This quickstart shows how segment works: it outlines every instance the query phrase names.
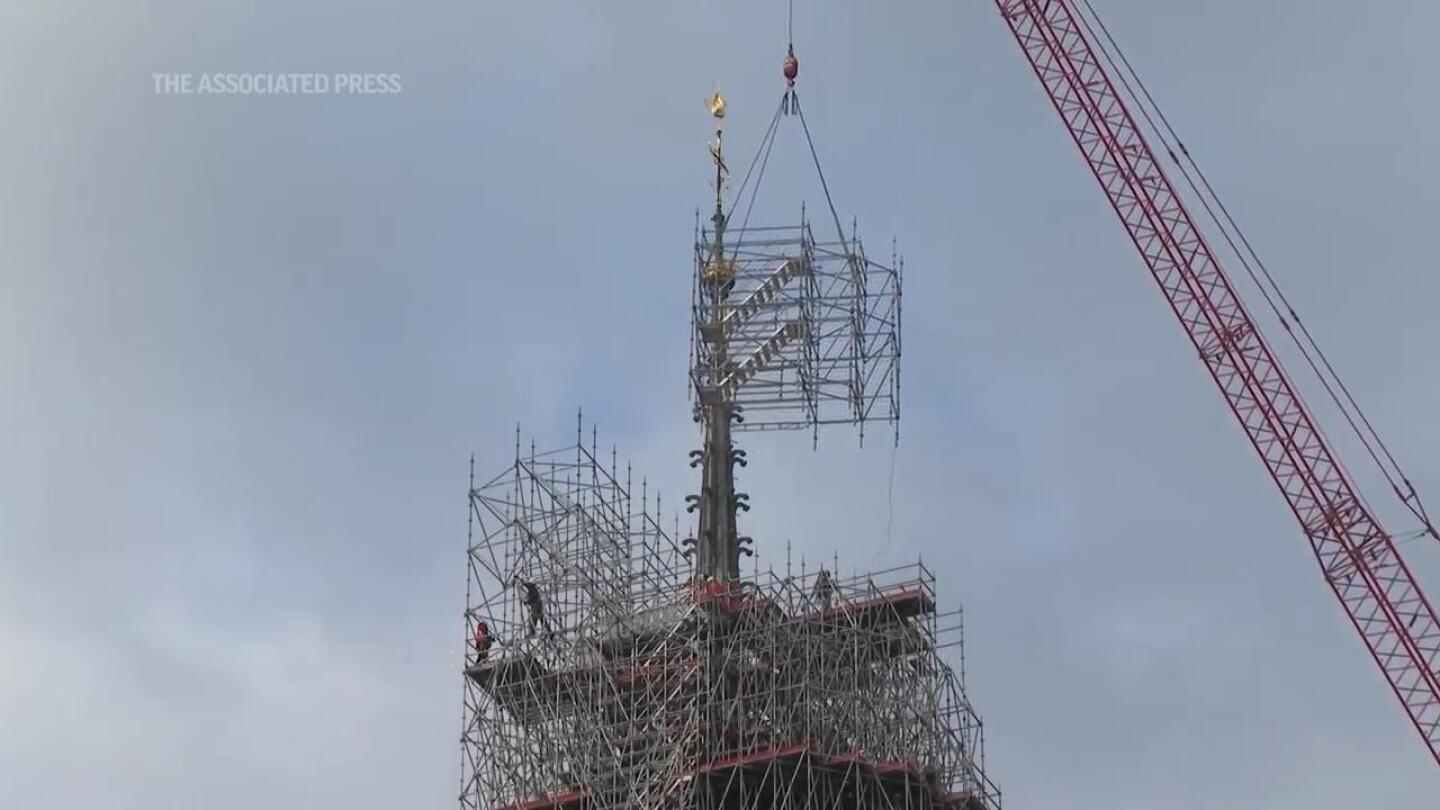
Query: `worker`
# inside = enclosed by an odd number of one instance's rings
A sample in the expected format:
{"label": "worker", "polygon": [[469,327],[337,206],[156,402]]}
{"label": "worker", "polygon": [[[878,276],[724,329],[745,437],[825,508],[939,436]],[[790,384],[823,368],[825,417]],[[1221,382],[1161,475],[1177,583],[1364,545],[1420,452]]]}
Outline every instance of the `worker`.
{"label": "worker", "polygon": [[820,603],[822,610],[828,610],[831,605],[834,593],[834,583],[828,570],[822,567],[817,575],[813,590],[815,600]]}
{"label": "worker", "polygon": [[534,637],[537,627],[544,627],[547,636],[554,633],[544,611],[544,606],[541,594],[538,588],[534,583],[527,580],[518,580],[524,592],[523,603],[527,610],[528,618],[527,637]]}
{"label": "worker", "polygon": [[496,639],[492,634],[488,625],[484,620],[477,620],[474,630],[474,639],[476,654],[476,665],[482,664],[487,660],[489,652]]}

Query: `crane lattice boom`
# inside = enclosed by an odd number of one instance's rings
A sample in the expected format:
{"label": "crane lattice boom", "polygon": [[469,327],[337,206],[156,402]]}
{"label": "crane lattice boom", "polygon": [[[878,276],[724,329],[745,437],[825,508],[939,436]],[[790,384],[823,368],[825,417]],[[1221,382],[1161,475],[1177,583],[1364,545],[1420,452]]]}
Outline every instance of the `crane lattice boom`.
{"label": "crane lattice boom", "polygon": [[1201,358],[1297,517],[1327,580],[1435,758],[1440,763],[1440,619],[1388,534],[1369,510],[1253,320],[1099,58],[1074,0],[995,0],[1001,13]]}

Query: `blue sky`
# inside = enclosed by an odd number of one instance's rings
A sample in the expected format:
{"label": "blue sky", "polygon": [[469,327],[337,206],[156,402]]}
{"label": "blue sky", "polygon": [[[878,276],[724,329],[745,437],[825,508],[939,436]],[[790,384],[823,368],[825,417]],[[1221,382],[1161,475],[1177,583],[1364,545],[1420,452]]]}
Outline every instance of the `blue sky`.
{"label": "blue sky", "polygon": [[[695,441],[684,394],[691,238],[707,189],[703,98],[719,83],[731,98],[731,145],[753,148],[778,101],[785,12],[778,2],[648,4],[377,2],[63,4],[18,0],[0,12],[0,611],[0,784],[10,805],[115,808],[452,806],[457,789],[466,468],[472,451],[482,472],[504,466],[517,421],[543,445],[568,441],[578,407],[675,502],[694,485],[684,457]],[[970,693],[987,722],[990,769],[1012,807],[1208,808],[1215,798],[1263,808],[1413,807],[1437,791],[1437,772],[1324,586],[1296,526],[1219,399],[989,2],[796,2],[801,91],[839,209],[884,254],[894,236],[906,258],[904,423],[899,451],[834,436],[747,436],[748,530],[763,552],[840,553],[847,569],[920,556],[944,577],[942,599],[967,607]],[[1432,38],[1440,10],[1419,0],[1095,1],[1423,491],[1440,494],[1435,258],[1440,179]],[[156,96],[152,72],[398,72],[399,96]],[[794,149],[766,183],[773,219],[820,199]],[[1440,551],[1408,547],[1436,593]]]}

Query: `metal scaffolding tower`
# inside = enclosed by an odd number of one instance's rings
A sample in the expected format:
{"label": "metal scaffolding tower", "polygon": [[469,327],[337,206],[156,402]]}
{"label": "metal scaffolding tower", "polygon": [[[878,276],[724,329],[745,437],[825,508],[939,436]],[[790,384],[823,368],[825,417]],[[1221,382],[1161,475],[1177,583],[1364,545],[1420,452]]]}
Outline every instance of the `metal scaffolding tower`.
{"label": "metal scaffolding tower", "polygon": [[[739,558],[751,552],[737,528],[737,513],[749,510],[748,495],[734,489],[735,468],[746,464],[745,452],[734,447],[732,433],[749,429],[809,429],[816,435],[821,424],[856,425],[863,442],[865,424],[880,421],[899,426],[900,270],[870,261],[857,236],[843,233],[821,173],[820,178],[836,228],[834,241],[817,241],[802,211],[798,226],[733,228],[723,197],[728,173],[723,146],[724,98],[717,92],[708,103],[717,125],[710,152],[714,167],[715,200],[709,227],[697,231],[692,302],[691,377],[696,421],[703,426],[703,447],[692,454],[694,465],[702,468],[701,491],[687,499],[699,522],[694,540],[697,575],[730,582],[739,576]],[[782,116],[794,113],[804,121],[793,85],[788,89],[759,149],[768,156]],[[799,70],[792,53],[787,58],[787,78],[793,82],[792,64]],[[761,181],[757,174],[751,200]]]}
{"label": "metal scaffolding tower", "polygon": [[[863,425],[873,422],[899,424],[900,280],[897,259],[888,266],[870,260],[857,236],[843,242],[817,240],[803,212],[798,225],[748,228],[727,242],[727,269],[732,285],[721,312],[715,313],[700,272],[696,272],[692,310],[692,382],[697,393],[712,385],[705,372],[722,364],[713,355],[722,338],[732,365],[714,382],[745,418],[734,426],[735,432],[784,429],[812,429],[828,424]],[[696,245],[696,267],[702,269],[719,248],[716,232],[701,230]],[[719,336],[708,326],[718,315],[724,330]]]}
{"label": "metal scaffolding tower", "polygon": [[[709,104],[718,127],[711,148],[717,188],[713,216],[696,240],[690,377],[703,446],[690,454],[702,487],[685,501],[696,518],[693,536],[680,539],[661,525],[661,502],[614,459],[601,460],[594,437],[552,453],[523,452],[495,479],[471,486],[461,807],[512,810],[765,810],[772,809],[999,810],[1000,792],[984,773],[982,725],[964,693],[961,615],[938,607],[935,577],[922,563],[845,576],[826,568],[740,566],[753,552],[736,525],[749,497],[735,489],[735,470],[748,462],[731,438],[738,431],[846,425],[896,423],[899,414],[900,270],[867,259],[858,237],[837,227],[834,241],[817,240],[803,214],[797,226],[732,228],[724,200],[723,99],[717,92]],[[793,53],[786,60],[788,87],[777,116],[800,114]]]}
{"label": "metal scaffolding tower", "polygon": [[[999,807],[999,791],[984,775],[982,727],[964,692],[961,614],[938,609],[934,574],[921,563],[845,577],[824,569],[750,570],[742,581],[697,578],[683,549],[660,524],[658,498],[634,495],[629,471],[599,459],[592,441],[555,452],[518,454],[510,470],[472,488],[467,630],[484,620],[498,643],[483,655],[471,645],[465,670],[462,808],[520,810],[638,808],[946,808],[980,810]],[[541,593],[545,612],[537,622],[526,603],[527,583]]]}

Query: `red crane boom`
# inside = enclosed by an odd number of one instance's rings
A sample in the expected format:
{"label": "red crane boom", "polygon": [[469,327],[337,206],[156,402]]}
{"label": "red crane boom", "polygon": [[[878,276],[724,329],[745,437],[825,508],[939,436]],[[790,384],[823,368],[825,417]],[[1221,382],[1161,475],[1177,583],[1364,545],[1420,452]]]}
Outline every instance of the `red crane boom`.
{"label": "red crane boom", "polygon": [[1253,320],[1097,54],[1092,32],[1074,0],[996,0],[997,6],[1182,326],[1300,523],[1326,579],[1434,757],[1440,764],[1440,619],[1389,535],[1370,511]]}

